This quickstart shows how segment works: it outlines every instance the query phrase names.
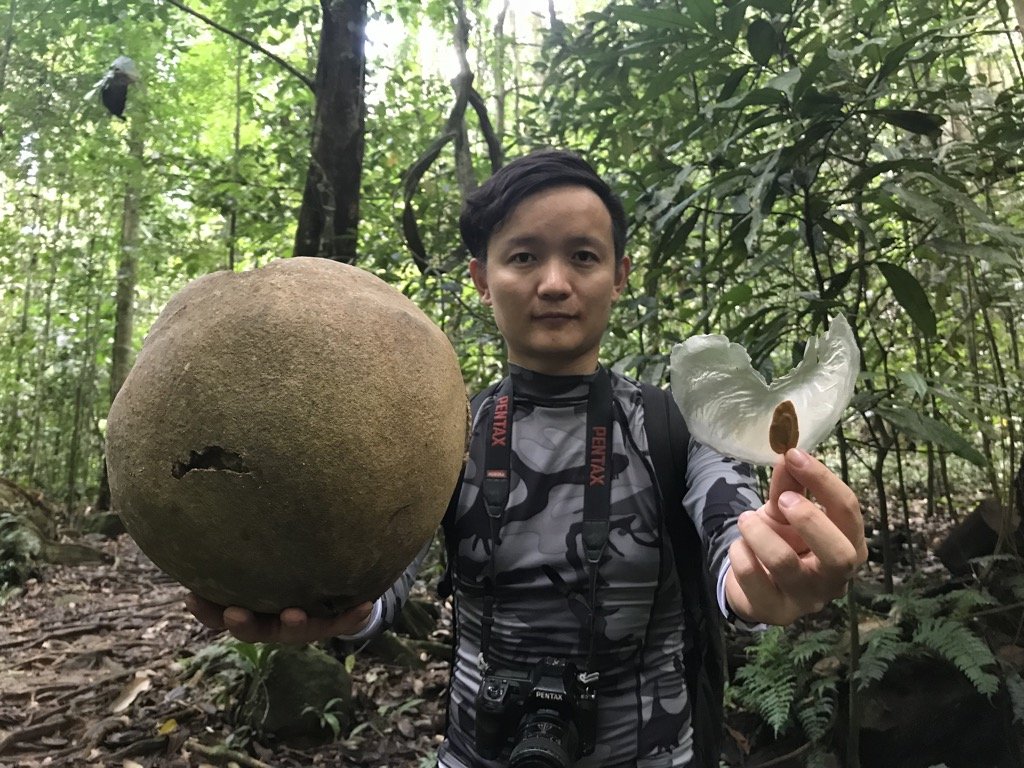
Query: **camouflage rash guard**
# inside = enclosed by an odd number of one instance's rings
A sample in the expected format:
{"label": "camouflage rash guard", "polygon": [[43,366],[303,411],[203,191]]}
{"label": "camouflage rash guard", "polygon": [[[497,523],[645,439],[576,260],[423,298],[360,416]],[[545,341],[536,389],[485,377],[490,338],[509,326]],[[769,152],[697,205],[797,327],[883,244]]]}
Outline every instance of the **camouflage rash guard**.
{"label": "camouflage rash guard", "polygon": [[[584,444],[590,376],[548,377],[512,366],[514,393],[510,495],[494,552],[481,491],[485,438],[495,401],[490,396],[481,405],[474,422],[469,457],[454,513],[445,517],[444,532],[454,553],[454,606],[457,630],[450,694],[448,730],[438,758],[441,768],[497,768],[505,763],[480,759],[474,748],[474,700],[482,680],[477,661],[480,650],[483,582],[494,556],[497,578],[488,660],[494,667],[528,669],[545,655],[570,659],[583,669],[590,648],[588,610],[589,580],[580,530],[587,469]],[[682,666],[682,598],[647,447],[640,387],[634,380],[612,373],[614,427],[610,453],[611,501],[609,540],[599,566],[594,654],[599,704],[596,751],[576,764],[584,768],[687,766],[692,758],[690,715]],[[751,469],[690,440],[684,505],[704,538],[711,577],[718,581],[720,602],[729,544],[737,537],[736,519],[742,511],[760,506]],[[393,622],[419,565],[419,558],[381,601],[383,623]]]}

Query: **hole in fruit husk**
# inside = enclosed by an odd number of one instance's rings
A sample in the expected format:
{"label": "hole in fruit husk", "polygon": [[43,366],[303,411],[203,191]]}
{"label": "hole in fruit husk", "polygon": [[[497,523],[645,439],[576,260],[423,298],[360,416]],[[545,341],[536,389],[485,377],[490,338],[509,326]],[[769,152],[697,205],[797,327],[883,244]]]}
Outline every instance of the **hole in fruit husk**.
{"label": "hole in fruit husk", "polygon": [[243,474],[251,472],[249,468],[238,454],[226,450],[219,446],[208,446],[199,451],[191,451],[188,461],[180,461],[175,463],[172,468],[172,474],[176,479],[180,479],[189,472],[195,470],[219,470]]}

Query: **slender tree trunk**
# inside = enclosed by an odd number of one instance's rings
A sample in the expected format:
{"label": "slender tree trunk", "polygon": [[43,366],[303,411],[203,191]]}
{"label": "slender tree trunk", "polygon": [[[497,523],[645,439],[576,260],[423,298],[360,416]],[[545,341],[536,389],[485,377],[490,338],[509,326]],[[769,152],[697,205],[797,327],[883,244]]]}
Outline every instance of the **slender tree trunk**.
{"label": "slender tree trunk", "polygon": [[[968,326],[968,358],[973,381],[971,386],[974,402],[979,412],[986,411],[986,404],[981,391],[982,373],[981,375],[979,331],[977,321],[981,312],[973,272],[973,262],[969,257],[964,264],[966,289]],[[987,432],[981,430],[982,451],[986,460],[985,473],[989,482],[990,492],[1002,506],[1004,499],[998,477],[992,442]],[[960,240],[966,244],[967,240],[962,231]]]}
{"label": "slender tree trunk", "polygon": [[[456,177],[464,200],[477,186],[469,143],[467,124],[464,111],[456,128],[454,143],[456,170]],[[466,14],[464,1],[456,0],[455,6],[456,14],[456,26],[454,36],[456,51],[460,64],[460,79],[472,81],[473,75],[468,62],[469,34],[469,24]]]}
{"label": "slender tree trunk", "polygon": [[[65,499],[65,508],[70,514],[79,498],[78,480],[82,453],[83,428],[86,412],[90,410],[90,396],[96,377],[96,363],[98,343],[98,334],[93,330],[98,323],[99,306],[102,301],[102,296],[93,296],[95,281],[95,270],[90,260],[88,287],[86,294],[88,303],[84,326],[84,335],[81,368],[75,388],[71,422],[71,431],[68,445]],[[103,479],[106,480],[106,470],[104,461]]]}
{"label": "slender tree trunk", "polygon": [[[21,430],[22,409],[21,394],[29,337],[29,312],[40,253],[40,248],[31,247],[26,271],[20,321],[16,330],[11,331],[12,343],[15,348],[15,358],[13,384],[8,400],[5,417],[6,421],[6,430],[3,455],[3,469],[11,473],[19,452],[18,447]],[[35,198],[33,230],[37,229],[40,222],[40,202],[42,198],[37,185]]]}
{"label": "slender tree trunk", "polygon": [[505,0],[494,27],[495,55],[494,69],[495,111],[495,133],[499,141],[503,144],[505,132],[505,114],[507,93],[506,78],[506,44],[504,26],[511,0]]}
{"label": "slender tree trunk", "polygon": [[43,408],[48,402],[43,390],[45,373],[47,369],[52,325],[52,313],[53,297],[57,274],[58,258],[54,252],[51,256],[51,268],[47,283],[44,310],[44,326],[42,336],[37,346],[34,380],[34,409],[26,452],[28,459],[26,474],[30,484],[38,486],[39,482],[35,476],[38,460],[40,434]]}
{"label": "slender tree trunk", "polygon": [[296,256],[321,256],[353,264],[357,256],[357,229],[359,218],[360,187],[364,149],[365,33],[367,0],[320,0],[323,16],[315,83],[316,105],[312,131],[311,154],[295,240],[294,252]]}
{"label": "slender tree trunk", "polygon": [[0,103],[2,103],[5,91],[6,83],[6,73],[14,36],[14,20],[16,13],[16,0],[10,0],[7,22],[2,45],[2,50],[0,50]]}
{"label": "slender tree trunk", "polygon": [[240,43],[236,60],[235,83],[235,120],[233,136],[232,177],[236,187],[236,195],[232,196],[229,217],[228,256],[228,269],[232,271],[235,269],[237,246],[237,231],[238,207],[237,189],[240,182],[239,171],[240,138],[241,126],[241,80],[243,56],[243,50]]}
{"label": "slender tree trunk", "polygon": [[[114,336],[110,374],[109,399],[112,403],[128,375],[131,368],[133,356],[134,308],[137,275],[141,190],[140,179],[134,175],[129,175],[124,194],[121,239],[121,257],[118,269],[116,285],[116,308]],[[102,461],[100,483],[95,505],[98,510],[110,509],[110,492],[105,456]],[[142,167],[143,143],[133,132],[128,141],[130,154],[139,162],[135,167]]]}

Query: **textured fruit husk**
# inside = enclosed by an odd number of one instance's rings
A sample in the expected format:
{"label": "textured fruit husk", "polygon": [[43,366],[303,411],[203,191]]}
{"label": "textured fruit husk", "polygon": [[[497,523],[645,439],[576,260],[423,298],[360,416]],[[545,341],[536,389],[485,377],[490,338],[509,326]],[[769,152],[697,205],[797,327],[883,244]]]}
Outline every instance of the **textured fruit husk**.
{"label": "textured fruit husk", "polygon": [[[400,574],[437,528],[457,481],[466,454],[467,397],[456,355],[446,335],[405,296],[368,272],[327,259],[292,258],[246,273],[216,272],[195,280],[173,297],[154,324],[108,415],[107,457],[112,499],[130,535],[157,565],[187,587],[211,601],[273,613],[292,605],[321,616],[379,596]],[[208,468],[197,457],[221,459]]]}

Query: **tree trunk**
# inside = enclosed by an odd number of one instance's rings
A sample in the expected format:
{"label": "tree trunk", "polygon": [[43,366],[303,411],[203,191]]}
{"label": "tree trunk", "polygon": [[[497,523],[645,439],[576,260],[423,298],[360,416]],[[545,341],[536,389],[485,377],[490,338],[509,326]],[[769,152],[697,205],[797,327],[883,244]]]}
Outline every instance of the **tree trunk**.
{"label": "tree trunk", "polygon": [[325,257],[353,264],[357,256],[357,228],[359,217],[360,186],[364,146],[364,105],[366,0],[321,0],[323,18],[315,83],[316,105],[312,133],[311,154],[295,240],[294,255]]}
{"label": "tree trunk", "polygon": [[0,101],[2,101],[6,86],[6,73],[14,37],[14,20],[16,13],[16,0],[10,0],[9,9],[5,33],[0,54]]}
{"label": "tree trunk", "polygon": [[[454,140],[456,176],[463,200],[476,188],[477,184],[472,162],[467,125],[464,116],[457,125]],[[468,49],[469,25],[463,1],[456,1],[456,26],[454,37],[457,55],[460,62],[460,77],[471,82],[473,77],[468,61]]]}
{"label": "tree trunk", "polygon": [[[116,287],[116,308],[114,338],[110,376],[109,398],[112,403],[128,375],[132,364],[133,351],[134,307],[137,274],[137,252],[139,241],[140,202],[141,192],[139,179],[131,174],[125,188],[121,238],[121,258],[118,269]],[[105,457],[102,461],[100,484],[95,505],[98,510],[110,510],[110,491]],[[133,134],[128,141],[130,154],[138,162],[133,168],[142,167],[143,141]]]}

